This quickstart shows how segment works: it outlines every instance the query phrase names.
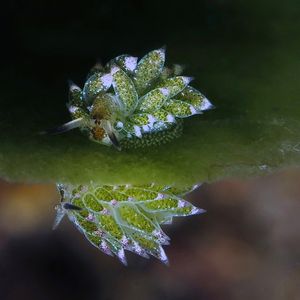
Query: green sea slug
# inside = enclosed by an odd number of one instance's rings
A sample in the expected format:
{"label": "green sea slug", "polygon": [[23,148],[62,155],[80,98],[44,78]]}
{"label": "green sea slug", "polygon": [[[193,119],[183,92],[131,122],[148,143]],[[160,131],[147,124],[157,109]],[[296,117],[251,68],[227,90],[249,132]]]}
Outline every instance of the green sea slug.
{"label": "green sea slug", "polygon": [[82,89],[70,81],[69,99],[67,106],[72,118],[72,121],[46,132],[53,133],[61,133],[76,128],[87,134],[91,140],[108,146],[114,145],[117,149],[126,148],[144,147],[161,144],[179,136],[182,131],[182,119],[186,118],[212,108],[210,101],[197,90],[189,85],[192,79],[191,77],[181,76],[182,66],[175,65],[171,68],[165,67],[165,49],[161,48],[150,52],[138,61],[138,59],[129,55],[121,55],[111,60],[104,66],[97,64],[92,68]]}
{"label": "green sea slug", "polygon": [[137,186],[127,185],[103,185],[101,186],[92,184],[77,186],[57,184],[61,197],[61,203],[56,206],[57,213],[54,225],[55,229],[66,214],[79,230],[83,233],[90,243],[106,254],[117,256],[122,263],[126,265],[125,249],[148,259],[150,254],[167,264],[168,260],[162,246],[169,244],[169,237],[165,234],[161,228],[161,224],[170,224],[174,216],[187,216],[201,213],[205,211],[194,206],[182,198],[187,193],[196,188],[197,186],[185,189],[180,189],[170,186],[161,186],[153,184]]}

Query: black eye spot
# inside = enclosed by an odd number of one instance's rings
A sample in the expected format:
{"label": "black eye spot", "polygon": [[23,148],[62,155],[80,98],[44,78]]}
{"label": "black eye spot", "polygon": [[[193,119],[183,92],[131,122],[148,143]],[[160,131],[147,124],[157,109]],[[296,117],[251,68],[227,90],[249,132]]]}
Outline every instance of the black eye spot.
{"label": "black eye spot", "polygon": [[100,125],[100,121],[98,117],[97,119],[96,115],[94,118],[93,116],[95,125]]}
{"label": "black eye spot", "polygon": [[70,203],[64,203],[63,206],[64,209],[71,210],[82,210],[82,208],[78,206],[74,205]]}

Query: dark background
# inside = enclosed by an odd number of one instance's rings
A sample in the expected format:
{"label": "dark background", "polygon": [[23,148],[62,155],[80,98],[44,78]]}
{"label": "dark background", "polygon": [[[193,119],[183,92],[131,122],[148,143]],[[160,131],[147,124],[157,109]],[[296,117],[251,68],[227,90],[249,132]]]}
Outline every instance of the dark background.
{"label": "dark background", "polygon": [[[67,91],[67,80],[71,79],[79,85],[84,83],[88,70],[98,60],[105,62],[117,55],[127,53],[140,57],[153,49],[167,45],[167,64],[180,63],[185,64],[188,75],[195,76],[194,86],[200,86],[202,92],[210,97],[224,115],[227,106],[231,113],[241,114],[240,104],[236,102],[230,103],[220,88],[216,90],[215,86],[233,87],[235,83],[224,77],[216,78],[216,69],[234,69],[236,74],[256,81],[263,71],[262,62],[271,60],[266,46],[274,45],[276,47],[283,44],[286,36],[294,32],[293,20],[297,20],[299,8],[297,1],[289,0],[283,4],[267,0],[261,1],[215,0],[185,1],[135,1],[83,1],[76,3],[72,1],[9,1],[1,4],[1,34],[2,46],[1,83],[4,100],[14,95],[14,104],[6,100],[1,103],[3,109],[16,107],[15,112],[10,109],[10,118],[26,120],[26,112],[16,109],[26,101],[30,117],[40,123],[48,116],[49,126],[69,119],[65,106]],[[243,102],[242,93],[237,86],[234,96]],[[252,66],[257,63],[257,72]],[[282,36],[282,27],[286,32]]]}
{"label": "dark background", "polygon": [[[1,222],[0,231],[0,300],[31,299],[231,299],[300,299],[299,245],[299,171],[294,171],[251,181],[232,181],[206,185],[193,195],[193,203],[208,210],[208,214],[178,221],[166,231],[172,237],[172,244],[166,250],[170,260],[169,268],[152,259],[148,261],[129,255],[129,266],[125,269],[117,260],[105,256],[89,245],[70,223],[65,222],[57,232],[51,232],[51,212],[56,201],[52,187],[23,187],[2,183],[0,191]],[[286,57],[293,48],[293,42],[299,39],[300,5],[298,1],[253,1],[219,0],[166,2],[155,0],[147,2],[137,1],[113,1],[9,1],[1,4],[1,88],[3,94],[16,93],[20,96],[11,102],[1,103],[2,109],[27,103],[27,109],[41,113],[49,109],[52,123],[67,119],[68,115],[64,107],[67,93],[67,79],[72,79],[79,84],[83,84],[87,71],[98,58],[104,62],[117,55],[124,53],[140,56],[155,48],[167,45],[168,61],[186,63],[190,75],[202,73],[196,80],[196,85],[201,83],[201,90],[211,98],[218,107],[224,107],[222,89],[236,84],[216,76],[215,70],[235,69],[237,75],[248,77],[250,81],[260,80],[261,63],[270,63],[268,47],[279,48]],[[18,123],[26,119],[26,111],[18,110],[13,116]],[[239,103],[230,103],[230,98],[226,105],[235,107],[231,112],[240,113]],[[242,92],[237,85],[235,92],[236,99]],[[290,48],[283,48],[287,42]],[[275,64],[271,71],[276,72]]]}

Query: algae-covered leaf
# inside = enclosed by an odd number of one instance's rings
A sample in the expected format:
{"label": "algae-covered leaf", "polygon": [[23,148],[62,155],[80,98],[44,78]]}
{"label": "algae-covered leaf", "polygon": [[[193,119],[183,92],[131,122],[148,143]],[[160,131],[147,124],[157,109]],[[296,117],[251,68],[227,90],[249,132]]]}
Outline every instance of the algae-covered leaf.
{"label": "algae-covered leaf", "polygon": [[194,88],[190,86],[187,86],[182,92],[178,94],[177,98],[178,100],[182,100],[190,104],[199,112],[212,108],[212,105],[208,99],[200,92]]}
{"label": "algae-covered leaf", "polygon": [[157,212],[162,213],[163,211],[165,215],[174,217],[175,216],[186,216],[190,215],[197,214],[203,211],[195,207],[189,203],[181,199],[176,199],[176,197],[166,197],[166,198],[147,201],[140,203],[141,207],[148,212],[153,212],[151,213]]}
{"label": "algae-covered leaf", "polygon": [[130,73],[134,72],[137,66],[137,61],[138,59],[139,58],[128,55],[120,55],[114,59],[117,64],[125,71]]}
{"label": "algae-covered leaf", "polygon": [[167,111],[164,109],[161,109],[157,110],[152,114],[154,118],[158,121],[165,122],[173,123],[176,122],[175,117],[171,112]]}
{"label": "algae-covered leaf", "polygon": [[171,98],[175,96],[180,92],[191,82],[192,78],[191,77],[179,76],[175,76],[177,77],[173,77],[166,79],[159,83],[159,87],[167,88],[169,91],[169,97]]}
{"label": "algae-covered leaf", "polygon": [[113,86],[116,94],[119,98],[121,102],[124,106],[125,111],[130,112],[134,109],[137,103],[138,97],[135,87],[132,81],[129,77],[123,70],[116,66],[112,66],[111,72],[113,79]]}
{"label": "algae-covered leaf", "polygon": [[163,106],[166,101],[169,97],[171,91],[167,88],[158,88],[151,91],[144,96],[139,100],[140,104],[139,109],[143,112],[151,112],[158,109]]}
{"label": "algae-covered leaf", "polygon": [[133,115],[132,116],[128,118],[127,122],[122,127],[124,131],[131,135],[135,135],[136,137],[141,138],[143,134],[144,133],[148,133],[152,131],[153,129],[153,125],[156,120],[152,114],[144,113],[141,113]]}
{"label": "algae-covered leaf", "polygon": [[150,125],[154,123],[155,121],[155,119],[153,115],[152,114],[144,113],[140,113],[138,114],[133,115],[129,118],[129,122],[135,124],[139,126]]}
{"label": "algae-covered leaf", "polygon": [[183,101],[170,99],[164,105],[164,109],[172,115],[177,117],[180,118],[185,118],[193,115],[198,113],[196,109],[191,105]]}
{"label": "algae-covered leaf", "polygon": [[165,50],[166,49],[162,48],[160,49],[154,50],[150,52],[141,59],[138,63],[135,73],[135,84],[137,88],[138,91],[143,92],[161,73],[162,72],[165,60]]}
{"label": "algae-covered leaf", "polygon": [[69,81],[69,101],[67,105],[70,107],[70,106],[74,106],[82,108],[83,102],[82,96],[82,92],[81,88],[71,81]]}
{"label": "algae-covered leaf", "polygon": [[96,73],[95,72],[87,81],[83,89],[83,96],[85,100],[85,101],[89,102],[99,94],[99,93],[107,91],[110,87],[112,83],[112,77],[110,74]]}

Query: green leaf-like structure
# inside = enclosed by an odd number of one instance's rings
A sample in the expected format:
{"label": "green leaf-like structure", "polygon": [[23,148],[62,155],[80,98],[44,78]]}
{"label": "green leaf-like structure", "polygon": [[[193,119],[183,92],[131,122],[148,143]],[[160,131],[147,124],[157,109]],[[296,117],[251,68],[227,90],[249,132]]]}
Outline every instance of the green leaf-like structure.
{"label": "green leaf-like structure", "polygon": [[160,224],[170,224],[174,216],[187,216],[201,213],[205,211],[198,208],[181,198],[196,187],[181,190],[170,186],[162,186],[153,184],[141,186],[123,185],[104,185],[100,186],[95,184],[75,186],[58,184],[58,188],[61,194],[62,200],[60,204],[56,207],[57,213],[54,225],[55,229],[65,214],[85,236],[91,244],[98,248],[106,254],[117,256],[123,264],[126,264],[125,250],[131,251],[143,257],[148,258],[150,254],[163,262],[168,263],[167,257],[162,247],[169,244],[169,238],[162,230]]}
{"label": "green leaf-like structure", "polygon": [[182,130],[182,119],[186,118],[212,108],[210,101],[198,91],[190,86],[191,77],[180,76],[182,69],[177,64],[171,68],[165,67],[165,49],[161,48],[150,52],[139,61],[136,57],[121,55],[112,60],[104,67],[96,65],[90,72],[82,90],[71,82],[68,106],[69,111],[73,120],[59,128],[59,131],[65,131],[78,127],[92,140],[108,146],[114,145],[118,148],[135,148],[161,144],[179,136]]}

